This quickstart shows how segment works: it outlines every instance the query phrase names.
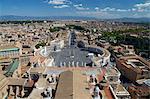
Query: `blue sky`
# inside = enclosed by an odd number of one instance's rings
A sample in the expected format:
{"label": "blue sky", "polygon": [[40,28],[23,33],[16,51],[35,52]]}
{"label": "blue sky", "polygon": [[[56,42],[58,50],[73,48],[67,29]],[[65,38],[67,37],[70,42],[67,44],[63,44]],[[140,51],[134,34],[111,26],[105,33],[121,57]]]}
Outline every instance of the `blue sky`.
{"label": "blue sky", "polygon": [[111,18],[130,17],[150,17],[150,0],[0,0],[0,15],[10,15],[29,16],[86,16],[100,18]]}

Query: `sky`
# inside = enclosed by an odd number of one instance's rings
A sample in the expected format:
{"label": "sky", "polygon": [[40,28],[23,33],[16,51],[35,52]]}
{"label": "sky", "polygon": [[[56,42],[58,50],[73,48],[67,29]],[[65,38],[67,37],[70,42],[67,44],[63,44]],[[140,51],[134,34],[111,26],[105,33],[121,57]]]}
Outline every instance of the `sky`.
{"label": "sky", "polygon": [[0,15],[8,15],[27,16],[81,16],[86,17],[105,18],[114,18],[131,17],[135,18],[142,17],[149,17],[150,19],[150,0],[0,0]]}

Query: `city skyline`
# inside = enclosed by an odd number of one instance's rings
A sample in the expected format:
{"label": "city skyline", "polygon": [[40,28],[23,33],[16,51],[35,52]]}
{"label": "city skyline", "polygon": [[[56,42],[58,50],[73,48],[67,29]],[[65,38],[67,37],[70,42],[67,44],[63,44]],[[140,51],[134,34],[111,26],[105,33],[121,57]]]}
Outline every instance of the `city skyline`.
{"label": "city skyline", "polygon": [[110,18],[116,18],[131,17],[133,18],[146,17],[150,18],[149,9],[150,11],[150,0],[132,0],[132,3],[131,0],[2,0],[0,4],[1,5],[0,10],[0,14],[1,16],[6,15],[28,16],[73,16],[92,17],[101,19]]}
{"label": "city skyline", "polygon": [[[150,40],[149,36],[150,32],[149,26],[150,18],[133,18],[99,19],[81,15],[80,17],[74,16],[63,16],[41,17],[23,16],[23,13],[22,16],[12,15],[0,16],[0,99],[149,99],[150,95],[150,57],[149,50]],[[56,1],[50,2],[52,4],[63,4],[64,0],[60,2]],[[17,0],[19,1],[26,6],[24,0]],[[56,7],[57,10],[64,10],[60,7]],[[28,5],[28,9],[31,9],[31,5]],[[73,3],[67,1],[69,5]],[[42,12],[38,10],[40,16]],[[86,8],[87,11],[92,8]],[[108,10],[117,10],[115,8]],[[140,4],[136,6],[144,6]],[[95,8],[99,11],[101,9]],[[21,14],[19,13],[14,12],[19,15]],[[147,4],[143,5],[147,7]],[[34,15],[37,12],[33,12]],[[104,11],[107,12],[111,11]]]}

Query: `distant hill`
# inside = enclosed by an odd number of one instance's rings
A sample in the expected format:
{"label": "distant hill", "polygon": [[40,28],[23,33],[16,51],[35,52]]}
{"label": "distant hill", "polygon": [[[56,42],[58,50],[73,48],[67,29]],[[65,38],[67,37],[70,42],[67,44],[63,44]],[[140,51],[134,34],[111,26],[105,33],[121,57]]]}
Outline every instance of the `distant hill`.
{"label": "distant hill", "polygon": [[87,17],[73,16],[42,16],[44,17],[36,16],[38,17],[30,16],[17,16],[11,15],[8,15],[4,16],[0,16],[0,21],[13,21],[28,20],[92,20],[97,19],[92,17]]}
{"label": "distant hill", "polygon": [[142,17],[144,18],[124,18],[110,19],[101,19],[92,17],[88,17],[76,16],[44,16],[42,17],[38,16],[40,17],[36,16],[38,17],[30,16],[20,16],[10,15],[6,15],[4,16],[0,16],[0,21],[14,21],[29,20],[103,20],[110,21],[125,22],[147,22],[145,23],[149,22],[150,24],[150,18]]}
{"label": "distant hill", "polygon": [[140,17],[142,18],[124,18],[112,19],[108,19],[108,20],[120,22],[138,22],[138,23],[142,22],[146,23],[144,22],[149,23],[150,23],[150,18],[144,17]]}

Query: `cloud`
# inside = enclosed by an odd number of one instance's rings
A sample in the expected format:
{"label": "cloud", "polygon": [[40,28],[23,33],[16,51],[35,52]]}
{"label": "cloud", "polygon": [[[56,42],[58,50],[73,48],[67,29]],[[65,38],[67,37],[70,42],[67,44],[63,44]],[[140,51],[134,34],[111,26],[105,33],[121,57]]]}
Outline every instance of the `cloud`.
{"label": "cloud", "polygon": [[82,4],[78,4],[76,5],[72,5],[78,10],[89,10],[89,8],[85,7],[84,8]]}
{"label": "cloud", "polygon": [[133,10],[130,9],[120,9],[108,7],[100,9],[97,7],[94,9],[102,12],[128,12]]}
{"label": "cloud", "polygon": [[115,11],[117,9],[113,8],[107,7],[103,9],[100,9],[100,11]]}
{"label": "cloud", "polygon": [[146,12],[150,11],[150,2],[141,3],[133,5],[131,8],[123,8],[125,9],[121,8],[113,7],[108,6],[104,8],[102,8],[98,6],[92,7],[94,8],[90,7],[90,8],[81,3],[77,4],[73,4],[73,1],[71,0],[46,0],[44,1],[53,6],[53,8],[57,8],[58,9],[72,7],[76,9],[75,12],[77,15],[82,16],[90,16],[100,18],[98,17],[105,18],[111,18],[128,17],[136,17],[141,16],[139,17],[145,16],[149,17],[150,15],[150,14]]}
{"label": "cloud", "polygon": [[86,16],[98,18],[105,19],[114,18],[129,17],[136,17],[134,18],[141,17],[150,17],[150,14],[145,12],[139,13],[141,12],[135,12],[137,11],[131,12],[133,11],[129,12],[125,11],[124,13],[120,13],[119,11],[100,11],[97,10],[93,11],[80,11],[76,12],[77,15],[82,16]]}
{"label": "cloud", "polygon": [[150,8],[150,2],[146,2],[146,3],[141,4],[143,3],[137,4],[133,7],[138,7],[136,8],[141,9]]}
{"label": "cloud", "polygon": [[119,15],[110,13],[110,12],[96,11],[77,11],[79,12],[75,12],[80,16],[88,16],[92,17],[105,19],[106,18],[114,18],[119,17]]}
{"label": "cloud", "polygon": [[71,3],[71,1],[65,0],[51,0],[47,2],[49,3],[47,4],[59,5]]}
{"label": "cloud", "polygon": [[76,12],[83,15],[88,15],[101,16],[108,15],[108,13],[107,12],[95,11],[78,11],[80,12]]}
{"label": "cloud", "polygon": [[47,0],[47,3],[53,5],[53,8],[58,8],[58,9],[71,7],[68,5],[71,4],[71,1],[67,0]]}
{"label": "cloud", "polygon": [[99,10],[99,7],[95,7],[95,10]]}
{"label": "cloud", "polygon": [[127,12],[132,11],[130,9],[126,10],[127,9],[116,9],[116,11],[121,12]]}
{"label": "cloud", "polygon": [[149,2],[136,4],[132,7],[134,8],[126,9],[114,8],[110,7],[102,8],[101,9],[98,7],[93,8],[97,11],[106,12],[146,12],[150,11],[150,1],[147,1]]}
{"label": "cloud", "polygon": [[68,5],[58,5],[56,6],[52,7],[54,8],[66,8],[71,6]]}
{"label": "cloud", "polygon": [[80,4],[76,4],[78,5],[74,5],[74,7],[82,7],[84,5]]}
{"label": "cloud", "polygon": [[150,0],[149,2],[136,4],[134,6],[137,10],[139,12],[149,11],[150,9]]}
{"label": "cloud", "polygon": [[138,9],[132,8],[131,11],[136,11]]}

